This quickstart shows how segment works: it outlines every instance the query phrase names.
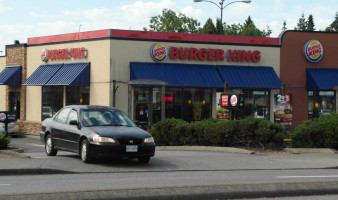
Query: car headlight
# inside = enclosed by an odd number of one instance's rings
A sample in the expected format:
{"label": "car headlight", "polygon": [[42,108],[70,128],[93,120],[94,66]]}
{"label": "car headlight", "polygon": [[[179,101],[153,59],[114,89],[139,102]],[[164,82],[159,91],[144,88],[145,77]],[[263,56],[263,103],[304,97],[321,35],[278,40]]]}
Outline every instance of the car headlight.
{"label": "car headlight", "polygon": [[144,139],[144,143],[154,143],[154,138],[153,137],[149,137]]}
{"label": "car headlight", "polygon": [[115,143],[115,140],[113,138],[103,137],[98,136],[94,136],[93,138],[93,142],[98,143]]}

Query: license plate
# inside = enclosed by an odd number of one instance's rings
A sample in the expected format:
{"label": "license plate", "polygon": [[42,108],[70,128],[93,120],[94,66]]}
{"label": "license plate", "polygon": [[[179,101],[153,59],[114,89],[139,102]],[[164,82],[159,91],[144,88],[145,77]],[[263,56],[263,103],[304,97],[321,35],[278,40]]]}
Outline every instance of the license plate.
{"label": "license plate", "polygon": [[136,145],[127,145],[126,148],[126,152],[138,152],[138,146]]}

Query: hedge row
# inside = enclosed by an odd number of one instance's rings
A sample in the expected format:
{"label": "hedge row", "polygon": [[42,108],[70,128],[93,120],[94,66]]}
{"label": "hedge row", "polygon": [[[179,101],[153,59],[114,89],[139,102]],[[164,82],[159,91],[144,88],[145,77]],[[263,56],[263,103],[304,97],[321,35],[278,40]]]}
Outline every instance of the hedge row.
{"label": "hedge row", "polygon": [[292,140],[291,147],[302,148],[329,148],[338,149],[338,113],[332,113],[332,114],[320,117],[316,119],[312,120],[308,120],[304,122],[296,128],[294,132],[290,134]]}
{"label": "hedge row", "polygon": [[157,145],[177,146],[182,145],[222,146],[234,146],[257,147],[263,149],[270,148],[275,149],[279,149],[283,147],[283,140],[286,134],[282,126],[265,120],[255,119],[252,118],[233,121],[229,121],[213,119],[208,119],[189,123],[179,119],[172,118],[161,121],[148,130],[153,136]]}
{"label": "hedge row", "polygon": [[5,149],[7,148],[9,143],[10,143],[10,139],[6,135],[5,133],[0,133],[0,151],[1,149]]}

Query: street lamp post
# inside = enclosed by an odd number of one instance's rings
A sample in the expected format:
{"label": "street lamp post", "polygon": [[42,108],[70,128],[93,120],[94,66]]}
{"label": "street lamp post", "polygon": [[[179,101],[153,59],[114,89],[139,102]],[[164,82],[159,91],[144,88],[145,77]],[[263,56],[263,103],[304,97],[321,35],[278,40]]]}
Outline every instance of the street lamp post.
{"label": "street lamp post", "polygon": [[219,3],[219,5],[212,1],[206,0],[192,0],[196,3],[201,2],[208,2],[213,4],[217,6],[221,11],[221,24],[220,33],[218,34],[222,34],[223,28],[223,9],[229,5],[235,3],[240,2],[250,4],[251,2],[251,0],[237,1],[233,1],[225,5],[224,4],[224,0],[221,0]]}

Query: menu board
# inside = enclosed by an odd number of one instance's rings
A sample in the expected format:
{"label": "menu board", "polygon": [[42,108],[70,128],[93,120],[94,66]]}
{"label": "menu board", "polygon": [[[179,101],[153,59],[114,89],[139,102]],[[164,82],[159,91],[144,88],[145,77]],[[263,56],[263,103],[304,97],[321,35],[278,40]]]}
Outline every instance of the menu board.
{"label": "menu board", "polygon": [[274,97],[274,122],[278,123],[282,125],[292,125],[292,121],[293,117],[292,112],[292,96],[289,94],[283,95],[279,94],[275,94]]}
{"label": "menu board", "polygon": [[229,100],[228,102],[229,96],[228,94],[218,93],[217,91],[216,96],[216,115],[217,119],[231,120],[230,119],[230,110],[223,107],[225,107],[229,105]]}

